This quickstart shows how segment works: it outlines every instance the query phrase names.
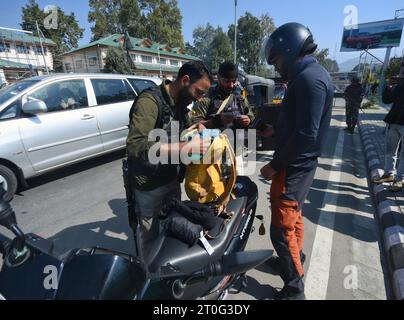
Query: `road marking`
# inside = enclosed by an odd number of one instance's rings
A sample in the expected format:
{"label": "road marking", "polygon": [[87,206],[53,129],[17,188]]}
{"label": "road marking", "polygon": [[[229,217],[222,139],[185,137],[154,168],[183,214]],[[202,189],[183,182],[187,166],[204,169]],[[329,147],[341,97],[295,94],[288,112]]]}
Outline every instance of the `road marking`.
{"label": "road marking", "polygon": [[[305,294],[308,300],[325,300],[327,295],[327,291],[329,279],[331,261],[335,216],[335,212],[337,212],[337,205],[338,195],[328,192],[324,196],[321,212],[316,230],[310,262],[305,281]],[[334,182],[340,182],[342,173],[341,170],[344,139],[345,135],[339,131],[336,147],[331,166],[336,169],[331,171],[326,191],[330,190]]]}

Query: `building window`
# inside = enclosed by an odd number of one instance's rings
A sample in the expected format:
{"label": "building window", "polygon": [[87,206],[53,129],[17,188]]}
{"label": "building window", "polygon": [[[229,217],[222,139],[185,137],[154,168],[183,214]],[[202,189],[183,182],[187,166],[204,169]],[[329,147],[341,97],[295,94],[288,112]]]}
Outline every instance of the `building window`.
{"label": "building window", "polygon": [[170,65],[177,66],[179,65],[179,61],[177,60],[170,60]]}
{"label": "building window", "polygon": [[97,57],[91,57],[88,59],[89,65],[90,66],[96,66],[97,64]]}
{"label": "building window", "polygon": [[70,72],[72,70],[72,66],[71,63],[65,63],[65,68],[67,72]]}
{"label": "building window", "polygon": [[144,63],[152,63],[152,58],[153,57],[149,56],[142,55],[141,57],[141,61]]}
{"label": "building window", "polygon": [[30,48],[28,46],[22,45],[16,45],[17,53],[23,53],[25,54],[30,53]]}
{"label": "building window", "polygon": [[0,52],[10,52],[10,45],[7,43],[0,43]]}
{"label": "building window", "polygon": [[[42,48],[39,46],[34,46],[33,48],[36,55],[42,55]],[[44,50],[44,52],[46,55],[47,51],[45,47],[43,48]]]}
{"label": "building window", "polygon": [[79,69],[81,69],[83,67],[82,64],[82,60],[76,60],[75,65],[76,63],[76,68]]}
{"label": "building window", "polygon": [[160,58],[160,64],[165,65],[167,64],[167,59],[165,58]]}

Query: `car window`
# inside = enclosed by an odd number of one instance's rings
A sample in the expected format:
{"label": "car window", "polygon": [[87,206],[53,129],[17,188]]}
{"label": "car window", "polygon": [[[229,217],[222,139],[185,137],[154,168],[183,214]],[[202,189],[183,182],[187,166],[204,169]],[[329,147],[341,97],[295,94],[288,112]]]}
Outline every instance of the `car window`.
{"label": "car window", "polygon": [[122,79],[92,79],[91,82],[92,82],[98,105],[108,104],[121,102],[131,100],[131,93],[129,92],[124,80]]}
{"label": "car window", "polygon": [[128,99],[130,100],[134,100],[136,96],[136,94],[131,87],[127,81],[124,81],[128,94]]}
{"label": "car window", "polygon": [[39,80],[22,80],[0,89],[0,104],[4,103],[6,101],[29,87],[39,82]]}
{"label": "car window", "polygon": [[48,112],[60,111],[83,108],[88,106],[87,92],[86,91],[85,84],[83,80],[65,80],[47,85],[37,90],[32,93],[28,94],[27,101],[39,100],[44,101],[47,107]]}
{"label": "car window", "polygon": [[0,121],[4,120],[8,120],[16,118],[18,114],[19,100],[13,102],[2,111],[0,113]]}
{"label": "car window", "polygon": [[128,78],[128,80],[134,88],[139,95],[143,90],[144,90],[151,87],[155,87],[157,86],[153,81],[140,79]]}

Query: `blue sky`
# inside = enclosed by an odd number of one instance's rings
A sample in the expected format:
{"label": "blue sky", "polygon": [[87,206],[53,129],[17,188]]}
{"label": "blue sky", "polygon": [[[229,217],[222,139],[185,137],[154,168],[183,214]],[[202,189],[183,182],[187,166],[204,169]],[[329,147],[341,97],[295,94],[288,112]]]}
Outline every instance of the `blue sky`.
{"label": "blue sky", "polygon": [[[361,23],[394,18],[395,10],[404,8],[404,0],[386,0],[382,1],[364,0],[307,0],[303,1],[295,0],[238,0],[238,17],[248,11],[257,16],[267,13],[272,17],[277,26],[287,22],[295,21],[309,26],[320,48],[329,48],[331,58],[336,58],[339,63],[358,56],[358,53],[340,53],[339,48],[342,36],[342,29],[345,17],[344,8],[348,5],[355,5],[358,9],[358,22]],[[192,41],[192,30],[199,25],[203,25],[208,22],[215,26],[222,26],[225,30],[234,20],[234,0],[178,0],[183,17],[183,33],[185,41]],[[90,25],[87,20],[87,16],[89,9],[87,0],[36,0],[42,9],[49,4],[59,5],[66,13],[74,12],[81,27],[85,29],[84,38],[80,40],[79,44],[85,44],[89,42],[91,35]],[[1,27],[19,28],[21,17],[21,8],[29,1],[25,0],[17,0],[9,1],[1,0],[0,23]],[[404,48],[404,40],[402,39],[400,48],[393,49],[392,55],[402,56]],[[385,49],[380,49],[370,51],[380,58],[384,57]]]}

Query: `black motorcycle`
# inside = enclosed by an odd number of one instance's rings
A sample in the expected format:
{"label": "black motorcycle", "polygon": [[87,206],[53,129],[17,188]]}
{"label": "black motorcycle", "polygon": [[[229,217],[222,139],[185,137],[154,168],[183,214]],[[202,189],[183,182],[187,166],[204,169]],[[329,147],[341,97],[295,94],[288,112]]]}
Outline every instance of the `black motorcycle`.
{"label": "black motorcycle", "polygon": [[209,245],[213,251],[209,253],[199,240],[193,247],[167,234],[161,234],[155,242],[152,252],[148,254],[147,262],[140,249],[135,257],[98,247],[86,249],[74,249],[60,256],[53,255],[53,243],[34,234],[25,235],[17,225],[15,214],[9,203],[4,200],[0,190],[0,225],[10,230],[16,237],[12,240],[0,234],[0,251],[4,259],[0,274],[0,299],[129,299],[133,300],[156,299],[164,300],[175,299],[224,299],[230,289],[241,289],[245,281],[245,273],[266,261],[272,254],[273,250],[244,251],[247,241],[252,230],[256,210],[258,194],[256,185],[247,177],[238,177],[235,189],[235,199],[231,199],[227,207],[227,212],[232,212],[232,218],[225,226],[219,236],[209,241]]}

